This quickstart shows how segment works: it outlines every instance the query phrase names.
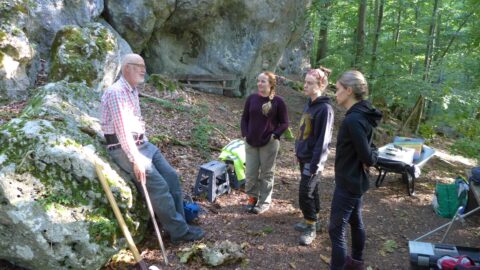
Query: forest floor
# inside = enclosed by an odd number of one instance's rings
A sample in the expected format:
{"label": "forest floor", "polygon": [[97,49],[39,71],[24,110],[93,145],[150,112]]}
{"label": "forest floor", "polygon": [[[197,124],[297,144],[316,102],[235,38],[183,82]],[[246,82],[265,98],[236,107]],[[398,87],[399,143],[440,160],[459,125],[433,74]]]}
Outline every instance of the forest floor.
{"label": "forest floor", "polygon": [[[336,133],[345,111],[335,106],[335,125],[331,151],[320,181],[321,211],[321,221],[323,229],[309,247],[298,246],[299,234],[292,227],[303,218],[298,206],[298,185],[300,176],[295,159],[293,141],[282,140],[276,166],[273,204],[269,211],[260,215],[246,213],[244,207],[247,197],[243,191],[235,190],[230,194],[220,196],[213,204],[202,198],[197,201],[206,212],[197,222],[206,232],[206,237],[200,242],[213,244],[217,241],[229,240],[235,243],[244,244],[245,261],[222,265],[216,269],[327,269],[330,258],[331,246],[327,228],[334,185],[334,165]],[[416,196],[408,196],[406,186],[397,174],[389,174],[381,187],[375,188],[376,175],[371,177],[371,187],[364,197],[363,215],[367,238],[365,253],[366,269],[409,269],[408,240],[412,240],[449,221],[436,215],[431,207],[436,181],[448,182],[460,175],[465,175],[465,171],[475,165],[473,161],[448,154],[448,139],[440,138],[428,144],[438,152],[422,169],[422,174],[416,181]],[[165,99],[172,98],[170,102],[161,104],[142,97],[142,109],[147,125],[147,134],[151,141],[156,142],[168,160],[179,172],[185,192],[191,193],[200,165],[209,161],[218,159],[218,151],[232,139],[240,138],[239,122],[243,108],[244,99],[231,98],[192,91],[182,91],[171,97],[160,93],[147,86],[144,93]],[[156,265],[164,269],[208,269],[198,258],[182,265],[177,256],[182,249],[192,247],[192,242],[174,246],[168,239],[164,237],[169,263],[164,267],[162,255],[152,228],[139,246],[143,257],[149,265]],[[455,224],[446,240],[446,243],[480,248],[480,215],[476,214],[466,219],[464,224]],[[279,86],[277,92],[288,103],[290,126],[295,133],[306,100],[303,94],[284,86]],[[131,269],[133,264],[131,256],[127,253],[106,265],[105,269]],[[439,243],[443,235],[442,231],[424,240]],[[389,142],[392,138],[381,134],[375,144],[382,145]],[[15,113],[13,109],[3,115],[1,107],[0,116]],[[4,265],[4,269],[12,270],[17,268]]]}

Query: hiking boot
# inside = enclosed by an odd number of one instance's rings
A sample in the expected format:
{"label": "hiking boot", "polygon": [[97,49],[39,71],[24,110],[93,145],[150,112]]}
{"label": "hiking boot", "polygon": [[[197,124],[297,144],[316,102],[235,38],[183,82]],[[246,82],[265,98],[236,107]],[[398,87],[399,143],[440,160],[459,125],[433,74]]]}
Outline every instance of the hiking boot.
{"label": "hiking boot", "polygon": [[[301,222],[299,222],[294,225],[294,228],[296,231],[303,232],[305,231],[308,225],[308,224],[303,221]],[[319,221],[317,221],[315,227],[316,225],[316,232],[320,232],[321,230],[321,225]]]}
{"label": "hiking boot", "polygon": [[316,237],[316,225],[314,224],[305,224],[307,225],[303,233],[300,237],[299,242],[300,245],[302,245],[306,246],[311,244]]}
{"label": "hiking boot", "polygon": [[249,197],[248,200],[246,207],[246,211],[250,213],[252,213],[253,212],[253,208],[256,206],[257,202],[257,198],[253,197]]}
{"label": "hiking boot", "polygon": [[364,270],[364,262],[362,261],[356,260],[351,257],[352,256],[347,256],[346,261],[344,266],[344,270]]}
{"label": "hiking boot", "polygon": [[189,226],[187,233],[182,236],[178,238],[171,238],[171,242],[174,244],[178,244],[182,242],[187,242],[200,240],[204,237],[205,233],[200,227],[195,227]]}
{"label": "hiking boot", "polygon": [[269,209],[270,205],[268,204],[261,204],[256,206],[252,209],[252,213],[257,214],[261,214],[265,212]]}

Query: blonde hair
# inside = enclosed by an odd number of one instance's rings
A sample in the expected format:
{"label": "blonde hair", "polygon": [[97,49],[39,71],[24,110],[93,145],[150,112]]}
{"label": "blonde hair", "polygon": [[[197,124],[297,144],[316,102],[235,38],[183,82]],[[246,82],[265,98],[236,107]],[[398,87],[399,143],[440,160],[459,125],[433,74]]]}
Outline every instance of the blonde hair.
{"label": "blonde hair", "polygon": [[276,81],[276,77],[274,73],[269,71],[266,71],[260,74],[267,76],[270,86],[269,102],[263,104],[262,107],[262,112],[266,117],[270,111],[272,107],[272,101],[275,95]]}
{"label": "blonde hair", "polygon": [[324,86],[321,90],[323,91],[328,85],[328,78],[331,73],[331,70],[322,66],[321,66],[317,69],[310,69],[307,73],[307,75],[310,75],[316,78],[319,86],[323,85]]}
{"label": "blonde hair", "polygon": [[361,72],[354,70],[349,70],[351,71],[344,72],[338,80],[337,82],[338,82],[345,88],[346,88],[350,87],[352,90],[354,94],[355,99],[358,100],[365,100],[368,95],[368,85],[366,80],[364,76]]}

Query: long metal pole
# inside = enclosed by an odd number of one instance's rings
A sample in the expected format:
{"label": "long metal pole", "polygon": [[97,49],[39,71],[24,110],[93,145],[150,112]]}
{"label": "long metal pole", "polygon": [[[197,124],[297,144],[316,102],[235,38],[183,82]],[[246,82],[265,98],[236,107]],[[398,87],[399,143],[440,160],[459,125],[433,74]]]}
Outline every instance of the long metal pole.
{"label": "long metal pole", "polygon": [[142,185],[146,200],[147,204],[153,224],[154,224],[155,231],[159,242],[164,259],[165,263],[165,265],[168,265],[168,258],[167,258],[165,250],[160,231],[158,227],[158,225],[156,221],[155,216],[151,202],[146,186],[145,181],[142,181],[141,184]]}
{"label": "long metal pole", "polygon": [[431,231],[426,234],[421,236],[413,241],[418,241],[423,238],[436,232],[452,224],[456,220],[465,218],[470,215],[479,210],[480,210],[480,206],[470,211],[466,214],[457,216],[458,217],[451,220],[451,221]]}

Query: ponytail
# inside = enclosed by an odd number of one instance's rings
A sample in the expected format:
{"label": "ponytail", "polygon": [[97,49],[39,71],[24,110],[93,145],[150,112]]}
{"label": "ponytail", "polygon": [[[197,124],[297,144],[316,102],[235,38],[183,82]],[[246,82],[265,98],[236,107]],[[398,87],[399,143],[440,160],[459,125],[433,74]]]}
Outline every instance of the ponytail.
{"label": "ponytail", "polygon": [[263,104],[262,107],[262,112],[266,117],[270,111],[272,107],[272,101],[274,98],[276,93],[275,88],[276,90],[276,78],[274,73],[267,71],[263,72],[263,74],[268,77],[268,79],[270,86],[270,91],[269,100],[268,102]]}

